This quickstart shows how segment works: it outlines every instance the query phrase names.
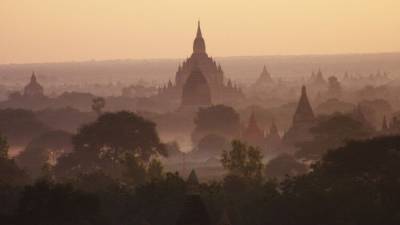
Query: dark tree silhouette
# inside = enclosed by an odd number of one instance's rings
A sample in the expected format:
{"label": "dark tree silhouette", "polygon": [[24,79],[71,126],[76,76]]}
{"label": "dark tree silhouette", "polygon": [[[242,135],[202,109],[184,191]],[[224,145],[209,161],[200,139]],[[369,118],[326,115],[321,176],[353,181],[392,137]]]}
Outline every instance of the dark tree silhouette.
{"label": "dark tree silhouette", "polygon": [[0,135],[0,186],[18,186],[26,184],[29,180],[27,175],[24,171],[19,168],[13,159],[9,159],[8,154],[9,144],[8,146],[7,140],[5,137]]}
{"label": "dark tree silhouette", "polygon": [[96,112],[99,115],[103,114],[102,113],[103,108],[105,107],[106,103],[105,99],[101,97],[97,97],[92,100],[92,110]]}
{"label": "dark tree silhouette", "polygon": [[56,184],[46,181],[40,181],[32,186],[27,186],[23,192],[22,195],[17,212],[16,218],[17,224],[37,224],[50,225],[54,224],[63,225],[105,224],[107,224],[104,217],[101,213],[100,203],[96,196],[74,189],[71,185],[61,184]]}
{"label": "dark tree silhouette", "polygon": [[229,139],[229,140],[238,136],[240,129],[240,118],[238,113],[231,107],[223,105],[217,105],[206,108],[200,108],[196,115],[194,120],[196,127],[192,134],[192,140],[196,143],[203,137],[209,134],[215,134],[223,136]]}
{"label": "dark tree silhouette", "polygon": [[72,172],[84,172],[101,169],[114,176],[121,176],[124,170],[125,163],[129,164],[133,162],[132,160],[137,160],[137,163],[145,163],[154,155],[166,155],[165,145],[160,140],[155,128],[155,124],[133,113],[125,111],[114,113],[106,113],[101,115],[95,122],[82,126],[79,131],[73,138],[74,152],[59,159],[58,164],[55,169],[57,173]]}
{"label": "dark tree silhouette", "polygon": [[367,225],[380,224],[399,224],[400,195],[398,191],[400,187],[400,137],[382,137],[374,139],[361,141],[352,141],[342,147],[328,152],[318,163],[313,166],[313,171],[306,175],[287,180],[282,186],[284,198],[284,207],[291,221],[296,221],[296,224],[363,224]]}
{"label": "dark tree silhouette", "polygon": [[229,151],[223,150],[222,157],[221,161],[223,166],[230,174],[243,177],[250,178],[260,179],[262,175],[263,164],[262,161],[262,154],[258,149],[240,142],[236,140],[232,142],[232,149]]}
{"label": "dark tree silhouette", "polygon": [[197,158],[203,158],[203,157],[207,159],[211,157],[217,157],[221,155],[223,149],[229,148],[230,143],[227,139],[220,135],[211,134],[203,137],[199,142],[197,146],[190,154],[192,157]]}
{"label": "dark tree silhouette", "polygon": [[17,162],[22,168],[26,169],[29,174],[34,177],[39,176],[41,172],[43,167],[46,163],[55,164],[57,159],[63,155],[68,153],[72,151],[72,134],[67,132],[58,130],[59,131],[50,131],[43,134],[33,139],[26,147],[24,151],[20,153],[17,157]]}
{"label": "dark tree silhouette", "polygon": [[31,139],[38,136],[43,133],[48,131],[49,127],[45,125],[37,119],[33,112],[21,109],[5,109],[0,111],[0,132],[7,138],[10,145],[19,145],[23,146],[30,142]]}
{"label": "dark tree silhouette", "polygon": [[320,159],[327,150],[337,148],[344,145],[346,141],[353,139],[361,139],[370,137],[374,134],[374,130],[367,125],[355,119],[348,115],[338,113],[333,115],[326,118],[320,118],[320,120],[316,126],[310,129],[314,140],[299,144],[300,150],[296,152],[296,156],[302,159],[311,160],[316,160]]}
{"label": "dark tree silhouette", "polygon": [[307,167],[306,165],[302,163],[297,161],[292,155],[286,154],[282,154],[272,159],[266,164],[265,169],[265,176],[268,178],[277,178],[278,180],[282,180],[287,176],[294,176],[303,174],[307,172]]}

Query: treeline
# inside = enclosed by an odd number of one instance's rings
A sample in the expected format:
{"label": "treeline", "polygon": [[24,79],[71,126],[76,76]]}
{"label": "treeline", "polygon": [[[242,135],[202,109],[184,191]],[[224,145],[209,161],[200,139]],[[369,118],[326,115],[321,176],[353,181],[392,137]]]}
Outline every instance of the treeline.
{"label": "treeline", "polygon": [[223,180],[197,184],[194,192],[193,187],[194,172],[188,181],[176,173],[166,173],[157,157],[167,155],[169,146],[161,143],[156,131],[154,123],[130,112],[104,113],[95,121],[80,128],[77,134],[72,137],[72,151],[58,158],[57,163],[45,162],[40,170],[40,174],[34,178],[27,172],[18,167],[13,159],[8,158],[8,145],[5,138],[0,138],[0,223],[8,225],[31,224],[57,225],[102,224],[133,224],[172,225],[177,223],[183,212],[195,212],[182,207],[191,207],[184,202],[189,194],[197,194],[204,204],[210,224],[220,224],[222,215],[226,215],[232,225],[264,225],[361,224],[400,224],[400,136],[377,137],[369,139],[348,142],[323,152],[322,158],[311,164],[303,175],[291,176],[281,179],[271,179],[264,171],[269,168],[262,162],[262,155],[258,149],[237,141],[232,141],[231,148],[223,151],[221,155],[221,163],[226,172]]}

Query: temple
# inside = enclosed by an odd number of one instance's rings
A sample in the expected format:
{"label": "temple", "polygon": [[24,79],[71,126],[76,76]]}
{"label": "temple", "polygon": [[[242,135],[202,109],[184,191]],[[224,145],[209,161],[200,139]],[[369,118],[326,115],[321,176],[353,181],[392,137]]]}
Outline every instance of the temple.
{"label": "temple", "polygon": [[195,66],[192,71],[190,75],[183,86],[181,107],[193,107],[197,108],[203,106],[211,106],[211,95],[209,86],[206,79],[199,68]]}
{"label": "temple", "polygon": [[206,45],[204,40],[199,22],[197,26],[197,32],[193,44],[193,52],[190,57],[186,59],[183,63],[178,66],[178,69],[175,75],[175,83],[169,80],[168,85],[161,86],[158,91],[158,96],[166,98],[170,100],[179,99],[184,95],[182,93],[186,83],[191,75],[194,67],[198,67],[207,82],[213,102],[218,103],[231,102],[243,97],[242,90],[230,80],[225,78],[223,68],[211,57],[209,57],[206,51]]}
{"label": "temple", "polygon": [[243,133],[242,137],[245,142],[255,147],[259,147],[264,148],[264,136],[263,132],[259,127],[254,114],[253,112],[250,117],[249,122],[247,127]]}
{"label": "temple", "polygon": [[322,73],[321,69],[318,69],[317,73],[312,72],[310,80],[311,84],[312,85],[319,86],[323,86],[327,84],[327,82],[324,77]]}
{"label": "temple", "polygon": [[299,143],[311,140],[312,136],[310,133],[310,128],[315,125],[315,118],[310,102],[309,102],[305,86],[303,85],[300,98],[294,115],[292,124],[289,130],[285,134],[283,138],[284,142],[289,145],[294,146]]}
{"label": "temple", "polygon": [[258,79],[257,78],[257,83],[260,84],[271,84],[269,83],[273,82],[271,75],[268,71],[265,65],[264,65],[263,69]]}
{"label": "temple", "polygon": [[30,81],[30,83],[25,86],[23,96],[26,97],[34,98],[43,97],[44,95],[44,90],[42,86],[38,83],[35,73],[33,71]]}
{"label": "temple", "polygon": [[273,121],[270,127],[267,136],[266,134],[265,143],[267,151],[271,152],[272,151],[278,151],[281,146],[281,141],[282,141],[278,128],[274,122]]}

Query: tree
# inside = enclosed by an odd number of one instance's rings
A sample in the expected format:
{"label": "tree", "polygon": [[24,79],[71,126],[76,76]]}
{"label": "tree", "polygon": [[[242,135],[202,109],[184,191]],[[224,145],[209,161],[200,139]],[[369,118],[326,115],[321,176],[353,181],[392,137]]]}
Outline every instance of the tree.
{"label": "tree", "polygon": [[219,156],[224,148],[229,147],[229,143],[226,138],[223,137],[223,136],[212,134],[203,137],[199,142],[196,149],[190,153],[196,157],[205,157],[207,158]]}
{"label": "tree", "polygon": [[[287,218],[299,225],[306,224],[363,224],[367,225],[380,224],[399,224],[400,195],[398,191],[400,187],[400,136],[394,137],[382,137],[366,140],[351,141],[341,147],[328,151],[319,162],[312,166],[313,171],[303,176],[293,177],[283,183],[281,189],[284,197],[282,205],[287,213]],[[280,224],[284,224],[283,220]]]}
{"label": "tree", "polygon": [[103,114],[102,113],[103,108],[105,107],[106,103],[105,99],[102,97],[95,97],[97,98],[93,98],[92,103],[92,110],[96,112],[99,115]]}
{"label": "tree", "polygon": [[47,181],[40,181],[31,186],[27,186],[23,192],[19,204],[16,217],[17,224],[44,224],[73,225],[96,224],[107,224],[104,217],[101,213],[100,203],[96,196],[77,190],[70,185],[64,184],[57,184]]}
{"label": "tree", "polygon": [[223,150],[221,162],[224,168],[224,169],[228,170],[230,174],[242,177],[251,178],[257,178],[257,179],[261,178],[263,166],[262,159],[262,154],[258,149],[251,146],[248,146],[240,141],[234,140],[232,143],[232,149],[229,151]]}
{"label": "tree", "polygon": [[223,105],[217,105],[204,108],[200,108],[195,117],[194,122],[196,127],[192,134],[192,139],[195,144],[203,137],[209,134],[213,134],[220,135],[229,139],[237,137],[239,133],[240,129],[240,117],[238,113],[231,107]]}
{"label": "tree", "polygon": [[55,169],[62,174],[66,172],[86,172],[100,169],[114,177],[121,177],[127,167],[132,166],[128,163],[144,163],[148,162],[149,158],[154,155],[166,155],[165,145],[160,140],[155,128],[155,124],[133,113],[125,111],[114,113],[104,113],[94,122],[81,127],[78,132],[73,138],[73,143],[74,151],[70,154],[60,158]]}
{"label": "tree", "polygon": [[367,125],[355,119],[348,115],[338,113],[331,116],[324,118],[319,118],[317,125],[310,129],[313,139],[310,141],[299,144],[300,150],[295,153],[296,157],[306,160],[318,160],[325,153],[330,149],[334,149],[344,145],[346,141],[353,139],[357,139],[368,138],[374,134],[374,130]]}
{"label": "tree", "polygon": [[148,178],[150,181],[153,180],[157,180],[162,178],[163,176],[163,167],[160,161],[156,159],[152,159],[149,164],[148,166],[147,173]]}
{"label": "tree", "polygon": [[331,97],[332,98],[339,98],[341,97],[342,89],[341,85],[338,79],[334,76],[330,76],[328,79],[328,88],[327,95]]}
{"label": "tree", "polygon": [[0,187],[3,186],[20,186],[26,184],[29,180],[27,175],[24,171],[19,168],[13,159],[9,159],[8,156],[8,152],[9,146],[6,138],[0,135]]}
{"label": "tree", "polygon": [[134,194],[128,203],[123,207],[126,211],[126,215],[130,215],[129,220],[125,217],[125,221],[122,221],[118,224],[141,224],[144,219],[151,224],[167,225],[172,224],[176,224],[180,209],[182,207],[185,197],[186,188],[185,181],[176,173],[168,173],[161,179],[153,180],[143,185],[136,187]]}
{"label": "tree", "polygon": [[36,137],[45,132],[49,131],[50,128],[39,121],[33,112],[31,111],[20,109],[4,109],[0,111],[0,132],[7,138],[9,145],[17,145],[24,146],[32,140],[32,138]]}
{"label": "tree", "polygon": [[8,158],[8,154],[9,146],[7,140],[4,136],[0,135],[0,159],[6,159]]}
{"label": "tree", "polygon": [[270,160],[265,167],[265,176],[268,178],[278,178],[276,179],[282,180],[288,176],[294,176],[303,174],[307,172],[307,166],[302,163],[297,161],[292,155],[286,154],[282,154]]}
{"label": "tree", "polygon": [[134,155],[130,154],[129,154],[125,156],[125,161],[124,163],[126,168],[123,173],[123,176],[128,184],[135,185],[141,185],[145,183],[146,181],[146,167],[143,162],[139,161]]}
{"label": "tree", "polygon": [[29,178],[27,174],[23,170],[19,168],[13,159],[4,158],[0,158],[0,186],[21,186],[29,182]]}
{"label": "tree", "polygon": [[17,162],[22,168],[26,169],[31,176],[36,177],[40,175],[41,170],[45,164],[49,163],[50,165],[54,165],[59,157],[72,151],[72,146],[72,134],[64,131],[59,130],[57,131],[50,131],[43,134],[35,138],[26,146],[24,151],[20,153],[17,157]]}

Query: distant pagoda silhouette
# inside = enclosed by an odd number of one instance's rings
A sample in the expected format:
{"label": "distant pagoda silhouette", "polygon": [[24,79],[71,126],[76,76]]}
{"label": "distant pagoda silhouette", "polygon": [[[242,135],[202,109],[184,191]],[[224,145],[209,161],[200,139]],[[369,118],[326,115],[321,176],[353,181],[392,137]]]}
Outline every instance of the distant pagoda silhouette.
{"label": "distant pagoda silhouette", "polygon": [[[206,81],[210,90],[211,99],[212,99],[214,103],[223,103],[227,101],[232,101],[243,97],[242,90],[230,80],[225,78],[221,65],[217,64],[215,60],[207,55],[205,41],[203,37],[200,25],[198,21],[196,36],[193,43],[193,52],[190,57],[186,59],[183,63],[178,66],[178,69],[175,75],[175,83],[170,81],[158,89],[158,96],[170,100],[180,100],[183,95],[182,93],[186,83],[191,75],[195,67],[196,67],[200,70]],[[203,82],[201,78],[197,81]],[[183,98],[181,102],[184,102]]]}
{"label": "distant pagoda silhouette", "polygon": [[276,126],[275,122],[272,122],[272,124],[270,126],[268,134],[266,136],[266,141],[265,139],[266,145],[266,147],[268,151],[274,151],[279,150],[281,143],[282,140],[277,126]]}
{"label": "distant pagoda silhouette", "polygon": [[268,71],[265,65],[264,65],[263,69],[258,79],[257,78],[257,83],[260,84],[265,85],[269,84],[273,82],[273,80],[270,73]]}
{"label": "distant pagoda silhouette", "polygon": [[30,83],[25,86],[23,96],[26,97],[33,98],[37,98],[44,97],[44,88],[38,83],[35,72],[32,72]]}
{"label": "distant pagoda silhouette", "polygon": [[310,129],[315,123],[315,116],[308,98],[306,88],[305,86],[302,86],[300,98],[294,115],[292,124],[289,130],[285,134],[283,139],[286,144],[293,145],[306,141],[310,140],[312,137],[310,133]]}
{"label": "distant pagoda silhouette", "polygon": [[327,85],[327,81],[326,81],[320,68],[319,68],[316,74],[314,71],[313,71],[310,78],[310,84],[314,86],[323,86]]}
{"label": "distant pagoda silhouette", "polygon": [[259,147],[263,148],[264,146],[264,132],[260,129],[258,124],[256,120],[254,112],[252,112],[250,118],[249,117],[249,122],[247,128],[245,129],[243,133],[243,137],[244,141],[251,145],[255,147]]}

